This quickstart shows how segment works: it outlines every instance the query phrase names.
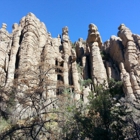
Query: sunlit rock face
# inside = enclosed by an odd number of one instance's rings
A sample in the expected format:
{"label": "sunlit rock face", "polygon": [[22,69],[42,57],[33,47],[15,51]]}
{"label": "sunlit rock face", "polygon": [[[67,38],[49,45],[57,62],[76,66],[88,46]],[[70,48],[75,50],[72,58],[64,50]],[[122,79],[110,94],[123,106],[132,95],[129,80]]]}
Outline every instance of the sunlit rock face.
{"label": "sunlit rock face", "polygon": [[[0,32],[0,83],[5,89],[9,89],[16,86],[16,97],[17,105],[19,105],[21,100],[25,97],[30,94],[31,95],[35,93],[34,91],[37,90],[38,95],[49,103],[55,98],[62,93],[64,88],[69,88],[71,92],[75,92],[74,96],[75,100],[79,100],[81,96],[86,105],[88,102],[88,94],[91,90],[94,91],[94,86],[102,84],[108,89],[108,80],[112,78],[118,81],[123,81],[123,91],[125,95],[130,101],[137,100],[140,96],[140,36],[132,33],[130,29],[123,24],[118,27],[118,36],[111,36],[109,40],[104,43],[102,43],[101,37],[99,32],[97,26],[91,23],[87,29],[88,30],[87,37],[87,41],[80,38],[74,43],[70,42],[69,31],[68,26],[62,27],[62,35],[58,35],[57,37],[53,38],[50,32],[48,32],[46,27],[44,23],[39,20],[33,13],[29,13],[22,18],[18,24],[14,23],[12,27],[13,29],[11,35],[6,29],[7,25],[3,22]],[[87,80],[91,78],[92,84],[84,85],[80,84],[85,80]],[[25,118],[31,113],[31,109],[30,107],[24,115]],[[31,106],[32,104],[28,97],[28,105]],[[17,109],[19,111],[24,107],[22,107]]]}
{"label": "sunlit rock face", "polygon": [[102,84],[104,83],[107,84],[107,76],[105,67],[100,53],[100,49],[102,45],[101,37],[96,26],[97,25],[91,24],[89,26],[87,41],[87,47],[89,47],[90,55],[90,62],[91,68],[90,68],[92,80],[93,81],[95,85]]}
{"label": "sunlit rock face", "polygon": [[6,79],[6,75],[7,69],[9,58],[9,52],[11,45],[11,36],[6,29],[7,25],[4,23],[3,23],[1,28],[0,31],[0,85],[3,86],[5,85]]}
{"label": "sunlit rock face", "polygon": [[107,42],[105,42],[102,48],[103,51],[107,54],[109,59],[107,61],[111,64],[106,67],[109,78],[113,78],[115,79],[112,73],[111,67],[114,69],[116,74],[115,74],[118,80],[120,79],[123,83],[123,89],[126,96],[132,96],[129,98],[134,99],[138,98],[139,94],[140,84],[140,72],[139,53],[139,35],[133,34],[132,33],[130,29],[123,24],[121,24],[118,28],[118,37],[113,35]]}

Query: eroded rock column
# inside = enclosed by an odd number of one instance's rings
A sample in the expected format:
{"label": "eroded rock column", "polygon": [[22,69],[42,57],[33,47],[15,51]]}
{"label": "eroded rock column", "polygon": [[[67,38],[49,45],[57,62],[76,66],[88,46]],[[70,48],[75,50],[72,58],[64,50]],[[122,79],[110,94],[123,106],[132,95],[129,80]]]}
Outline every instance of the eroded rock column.
{"label": "eroded rock column", "polygon": [[126,97],[130,99],[130,100],[134,100],[135,98],[134,94],[133,93],[132,85],[130,81],[130,77],[129,73],[125,70],[124,65],[121,61],[120,65],[121,77],[121,79],[123,83],[123,90],[126,95]]}
{"label": "eroded rock column", "polygon": [[72,76],[74,88],[74,90],[76,94],[75,95],[75,99],[78,100],[80,99],[80,86],[79,82],[80,78],[79,77],[79,73],[77,69],[76,57],[76,53],[75,50],[72,49]]}
{"label": "eroded rock column", "polygon": [[85,79],[88,79],[89,78],[88,69],[87,59],[87,55],[86,52],[87,54],[86,49],[86,42],[83,42],[85,41],[81,38],[79,38],[79,39],[76,43],[76,49],[77,59],[77,63],[81,65],[79,66],[82,66],[83,70],[83,74],[82,72],[83,77],[81,78]]}
{"label": "eroded rock column", "polygon": [[90,53],[91,69],[90,68],[91,72],[92,79],[95,85],[102,84],[104,84],[104,82],[107,86],[107,77],[106,70],[104,66],[102,58],[100,52],[100,48],[102,45],[102,43],[100,35],[97,28],[94,24],[90,24],[89,27],[87,41],[88,46],[90,49]]}
{"label": "eroded rock column", "polygon": [[45,61],[44,66],[45,70],[49,72],[46,73],[47,79],[47,96],[48,98],[52,98],[56,97],[57,80],[56,65],[56,57],[57,55],[55,49],[55,43],[53,43],[53,40],[50,33],[49,33],[46,46],[45,47],[45,53],[44,57],[45,59],[44,63]]}
{"label": "eroded rock column", "polygon": [[130,74],[130,78],[132,85],[133,91],[136,96],[140,96],[140,88],[138,84],[136,76],[135,77],[134,72],[131,72]]}
{"label": "eroded rock column", "polygon": [[63,77],[64,85],[67,85],[65,86],[69,85],[69,57],[71,54],[71,47],[69,38],[68,33],[68,27],[64,27],[62,30],[62,42],[64,54],[64,62],[63,66],[64,70],[63,73]]}
{"label": "eroded rock column", "polygon": [[9,60],[9,56],[7,55],[9,55],[9,51],[11,46],[11,36],[6,29],[7,25],[4,23],[3,22],[2,27],[0,30],[0,85],[3,86],[5,85],[6,80],[6,76],[7,68]]}
{"label": "eroded rock column", "polygon": [[136,45],[133,38],[132,33],[129,28],[128,28],[123,24],[121,24],[118,28],[119,30],[118,35],[122,40],[122,44],[123,44],[125,48],[125,52],[124,54],[125,60],[124,64],[127,71],[130,72],[133,67],[134,67],[138,64],[138,60],[137,51]]}
{"label": "eroded rock column", "polygon": [[25,24],[22,31],[22,39],[20,47],[19,56],[19,61],[18,72],[19,70],[18,78],[20,82],[18,83],[23,83],[24,88],[27,87],[32,87],[36,86],[39,82],[38,75],[39,75],[39,71],[38,67],[40,60],[40,54],[37,52],[40,52],[39,47],[39,35],[40,21],[36,18],[34,14],[30,13],[25,17]]}
{"label": "eroded rock column", "polygon": [[11,86],[13,85],[14,75],[15,75],[16,61],[19,61],[17,60],[16,59],[16,58],[18,54],[20,44],[18,43],[20,42],[21,28],[16,22],[14,25],[13,23],[13,31],[12,35],[13,33],[12,43],[10,57],[9,65],[8,66],[7,81],[6,86]]}

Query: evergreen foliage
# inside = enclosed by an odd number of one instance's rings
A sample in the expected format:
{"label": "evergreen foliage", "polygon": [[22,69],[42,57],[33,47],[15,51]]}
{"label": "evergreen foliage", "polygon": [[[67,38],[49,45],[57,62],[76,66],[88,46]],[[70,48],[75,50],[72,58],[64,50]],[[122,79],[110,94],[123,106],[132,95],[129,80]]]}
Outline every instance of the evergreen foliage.
{"label": "evergreen foliage", "polygon": [[[66,127],[71,127],[73,131],[68,130],[66,137],[66,139],[73,140],[79,139],[83,140],[86,138],[97,140],[118,140],[124,139],[123,132],[122,128],[126,125],[122,118],[125,114],[125,110],[124,109],[118,102],[118,100],[114,100],[113,98],[115,94],[118,94],[118,92],[121,92],[121,82],[116,82],[112,80],[110,80],[109,88],[105,88],[105,86],[103,85],[96,86],[94,93],[93,91],[89,93],[89,103],[86,107],[81,105],[82,106],[78,106],[79,108],[75,110],[75,112],[73,116],[73,122],[75,123],[71,123]],[[86,82],[87,81],[83,81],[83,83]],[[96,91],[96,95],[94,94]]]}

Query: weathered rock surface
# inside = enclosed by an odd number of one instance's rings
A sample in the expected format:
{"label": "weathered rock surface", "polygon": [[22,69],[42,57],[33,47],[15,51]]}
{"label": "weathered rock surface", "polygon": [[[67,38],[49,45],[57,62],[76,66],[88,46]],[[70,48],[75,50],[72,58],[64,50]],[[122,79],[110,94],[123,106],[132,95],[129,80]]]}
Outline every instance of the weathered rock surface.
{"label": "weathered rock surface", "polygon": [[138,66],[138,58],[136,50],[137,51],[136,45],[133,38],[132,33],[129,28],[128,28],[123,24],[121,24],[118,29],[119,29],[118,35],[121,39],[122,40],[122,44],[123,44],[125,49],[124,54],[125,64],[126,70],[130,72],[132,68],[136,66],[137,64]]}
{"label": "weathered rock surface", "polygon": [[105,67],[100,53],[100,48],[102,45],[102,43],[100,35],[97,28],[94,24],[90,24],[89,27],[87,41],[87,47],[89,47],[90,55],[90,61],[91,65],[90,67],[92,68],[90,68],[92,80],[93,81],[95,85],[102,84],[104,83],[107,84],[107,76]]}
{"label": "weathered rock surface", "polygon": [[8,63],[9,57],[9,52],[11,45],[11,36],[6,29],[7,25],[4,23],[3,22],[2,27],[0,30],[0,85],[3,86],[4,86],[4,85],[6,81],[6,75]]}
{"label": "weathered rock surface", "polygon": [[[127,28],[123,23],[119,27],[118,36],[111,36],[103,45],[100,34],[96,25],[92,24],[89,25],[87,40],[85,41],[81,38],[74,44],[71,43],[68,33],[68,26],[62,28],[62,39],[60,35],[54,39],[51,35],[47,30],[44,23],[39,20],[34,14],[30,13],[23,17],[17,25],[17,23],[13,24],[13,30],[10,35],[6,29],[7,25],[3,23],[0,32],[0,85],[5,87],[5,89],[8,89],[14,85],[16,87],[17,93],[16,97],[17,105],[20,105],[20,100],[27,95],[25,91],[29,91],[33,89],[38,89],[38,87],[42,87],[39,90],[40,96],[49,103],[53,101],[53,98],[62,93],[63,89],[68,87],[75,92],[75,99],[79,100],[83,94],[83,98],[85,104],[88,103],[88,92],[95,89],[91,86],[88,86],[83,89],[81,87],[81,81],[91,79],[94,86],[101,84],[108,86],[108,81],[112,78],[118,81],[123,81],[123,90],[127,99],[128,97],[129,101],[134,101],[139,100],[140,96],[140,36],[131,32],[129,28]],[[26,117],[31,113],[31,108],[28,108],[27,113],[24,117]],[[30,98],[27,98],[28,102],[27,103],[30,107],[31,103]],[[22,107],[17,109],[20,111],[25,107]],[[101,52],[103,52],[103,57]]]}

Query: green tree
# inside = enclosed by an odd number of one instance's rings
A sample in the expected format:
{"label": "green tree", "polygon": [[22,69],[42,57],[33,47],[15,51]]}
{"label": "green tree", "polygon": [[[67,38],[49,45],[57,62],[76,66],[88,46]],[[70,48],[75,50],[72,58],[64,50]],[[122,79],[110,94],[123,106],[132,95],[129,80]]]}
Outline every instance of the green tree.
{"label": "green tree", "polygon": [[[122,92],[121,87],[122,83],[120,82],[116,82],[112,80],[112,81],[109,82],[109,88],[106,88],[105,85],[99,85],[95,87],[95,91],[90,92],[89,95],[89,103],[86,107],[81,105],[76,109],[72,119],[73,119],[74,124],[70,122],[69,126],[72,128],[72,132],[68,131],[66,139],[72,139],[74,140],[79,138],[84,140],[86,138],[97,140],[118,140],[124,139],[122,128],[125,126],[125,122],[123,121],[123,117],[125,114],[125,112],[118,102],[119,98],[114,99],[114,96],[119,93],[117,92]],[[87,112],[88,109],[88,114]]]}

